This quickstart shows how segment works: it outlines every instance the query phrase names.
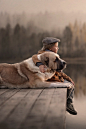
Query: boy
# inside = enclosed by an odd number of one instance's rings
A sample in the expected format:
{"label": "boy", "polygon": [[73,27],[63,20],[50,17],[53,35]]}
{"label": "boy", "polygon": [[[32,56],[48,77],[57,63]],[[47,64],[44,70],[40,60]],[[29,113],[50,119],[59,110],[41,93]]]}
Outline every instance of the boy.
{"label": "boy", "polygon": [[[64,79],[68,80],[66,82],[69,81],[72,83],[72,88],[68,88],[67,91],[67,104],[66,109],[70,114],[77,115],[77,113],[74,108],[72,102],[73,104],[73,99],[74,87],[74,83],[71,78],[64,73],[63,73],[60,71],[56,71],[55,75],[50,79],[47,81],[57,81],[65,83],[65,81]],[[37,54],[40,54],[46,51],[54,52],[57,53],[59,48],[58,47],[58,42],[60,42],[60,40],[56,38],[51,37],[47,37],[42,40],[43,46],[41,50],[37,52],[39,53]],[[42,62],[39,61],[37,57],[37,55],[33,55],[32,57],[33,61],[36,65],[37,66],[38,66],[41,72],[45,72],[45,67],[42,63]]]}

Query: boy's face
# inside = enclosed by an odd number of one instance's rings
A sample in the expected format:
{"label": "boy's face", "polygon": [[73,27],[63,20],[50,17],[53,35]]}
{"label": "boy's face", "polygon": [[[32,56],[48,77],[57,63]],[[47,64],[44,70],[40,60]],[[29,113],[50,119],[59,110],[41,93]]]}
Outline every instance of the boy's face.
{"label": "boy's face", "polygon": [[59,48],[58,47],[58,42],[57,42],[53,45],[55,46],[53,46],[49,49],[53,52],[57,53]]}

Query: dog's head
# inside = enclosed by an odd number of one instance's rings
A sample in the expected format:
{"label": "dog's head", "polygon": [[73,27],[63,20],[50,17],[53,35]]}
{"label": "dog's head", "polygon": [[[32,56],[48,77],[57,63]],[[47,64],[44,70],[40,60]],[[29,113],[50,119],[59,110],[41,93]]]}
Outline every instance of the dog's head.
{"label": "dog's head", "polygon": [[45,52],[39,55],[40,59],[41,62],[53,70],[59,71],[60,70],[64,69],[66,66],[66,62],[59,57],[59,55],[53,52]]}

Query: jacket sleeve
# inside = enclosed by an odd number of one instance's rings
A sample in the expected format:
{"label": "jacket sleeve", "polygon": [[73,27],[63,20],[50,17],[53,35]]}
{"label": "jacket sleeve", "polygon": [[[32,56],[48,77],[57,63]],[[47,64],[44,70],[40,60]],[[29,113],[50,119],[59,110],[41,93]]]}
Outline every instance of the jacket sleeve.
{"label": "jacket sleeve", "polygon": [[39,59],[38,61],[37,55],[39,54],[36,54],[32,56],[32,59],[35,65],[39,67],[41,65],[43,65],[42,61],[41,63]]}
{"label": "jacket sleeve", "polygon": [[66,79],[66,80],[71,82],[73,80],[71,78],[64,73],[62,73],[63,78]]}

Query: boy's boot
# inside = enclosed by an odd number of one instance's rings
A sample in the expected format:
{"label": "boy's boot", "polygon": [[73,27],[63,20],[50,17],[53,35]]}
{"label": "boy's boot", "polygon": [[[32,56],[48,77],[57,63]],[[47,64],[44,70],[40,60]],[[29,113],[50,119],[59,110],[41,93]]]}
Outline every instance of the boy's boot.
{"label": "boy's boot", "polygon": [[68,98],[67,100],[66,111],[67,111],[71,114],[73,115],[77,115],[77,111],[75,110],[71,99]]}

